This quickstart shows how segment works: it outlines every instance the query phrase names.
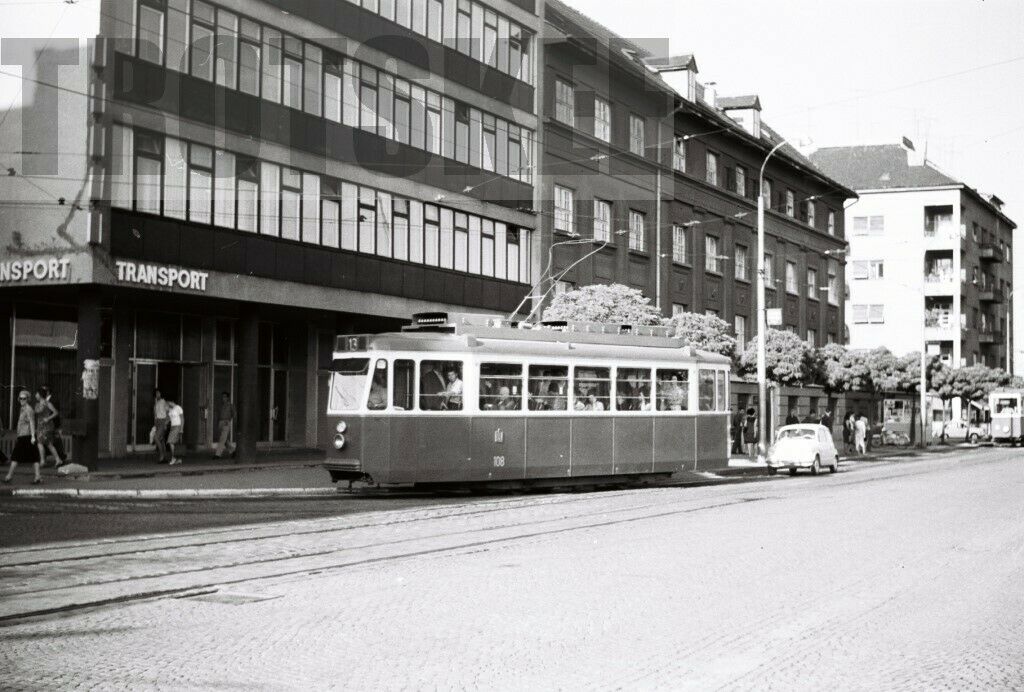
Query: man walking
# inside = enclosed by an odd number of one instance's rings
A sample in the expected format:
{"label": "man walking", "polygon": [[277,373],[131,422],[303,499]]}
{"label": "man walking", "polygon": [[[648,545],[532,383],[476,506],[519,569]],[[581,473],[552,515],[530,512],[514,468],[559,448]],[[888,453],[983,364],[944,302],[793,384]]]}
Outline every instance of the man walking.
{"label": "man walking", "polygon": [[233,421],[236,413],[228,391],[222,392],[218,421],[219,438],[215,455],[216,458],[222,458],[226,453],[230,456],[234,454],[237,446],[230,440],[233,425]]}
{"label": "man walking", "polygon": [[168,403],[163,397],[160,389],[155,389],[153,409],[154,417],[154,441],[158,454],[158,463],[167,463],[167,452],[166,443],[168,436],[169,425],[168,412],[169,408]]}
{"label": "man walking", "polygon": [[167,445],[169,449],[170,455],[169,465],[178,465],[182,463],[181,459],[176,458],[175,453],[175,446],[181,443],[184,413],[182,408],[178,404],[172,400],[167,400],[167,416],[169,424],[169,429],[167,439]]}

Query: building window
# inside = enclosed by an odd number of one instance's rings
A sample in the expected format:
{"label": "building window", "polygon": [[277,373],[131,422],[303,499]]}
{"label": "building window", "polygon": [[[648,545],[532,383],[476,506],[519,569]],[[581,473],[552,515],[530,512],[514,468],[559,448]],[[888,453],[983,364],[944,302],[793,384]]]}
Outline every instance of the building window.
{"label": "building window", "polygon": [[734,275],[736,279],[747,281],[748,279],[748,249],[746,246],[736,245],[735,250],[735,268]]}
{"label": "building window", "polygon": [[705,269],[710,272],[721,273],[721,258],[719,255],[719,240],[716,236],[705,235]]}
{"label": "building window", "polygon": [[852,262],[852,266],[853,278],[858,280],[879,279],[884,278],[884,260],[860,260]]}
{"label": "building window", "polygon": [[833,259],[829,259],[827,268],[828,276],[828,302],[832,305],[839,305],[838,275],[838,265],[837,261]]}
{"label": "building window", "polygon": [[672,315],[673,317],[687,312],[687,305],[678,303],[672,303]]}
{"label": "building window", "polygon": [[575,231],[574,202],[574,192],[567,188],[556,185],[554,188],[555,206],[554,217],[554,230],[573,235]]}
{"label": "building window", "polygon": [[[241,39],[239,45],[239,72],[238,89],[244,93],[255,96],[260,96],[261,33],[261,25],[246,19],[241,20]],[[340,81],[339,83],[339,106],[340,104]]]}
{"label": "building window", "polygon": [[595,240],[602,241],[611,241],[611,203],[601,200],[594,199],[594,217],[593,236]]}
{"label": "building window", "polygon": [[206,3],[194,0],[192,7],[192,16],[190,40],[190,75],[212,82],[214,78],[214,50],[215,16],[214,8]]}
{"label": "building window", "polygon": [[870,235],[875,236],[884,234],[884,216],[855,216],[853,219],[853,235],[858,236],[865,236]]}
{"label": "building window", "polygon": [[718,185],[718,155],[709,151],[706,156],[706,182],[713,185]]}
{"label": "building window", "polygon": [[642,156],[645,154],[645,124],[643,118],[634,114],[630,114],[630,133],[629,148],[632,153]]}
{"label": "building window", "polygon": [[678,225],[673,225],[672,230],[673,248],[672,246],[673,261],[682,264],[688,264],[688,243],[687,230],[684,226]]}
{"label": "building window", "polygon": [[647,251],[646,250],[645,215],[641,212],[630,209],[629,216],[629,249],[641,252]]}
{"label": "building window", "polygon": [[795,200],[794,193],[787,189],[785,198],[786,200],[785,212],[787,216],[791,217],[795,217]]}
{"label": "building window", "polygon": [[852,306],[853,314],[853,322],[857,324],[879,324],[884,323],[884,305],[878,304],[855,304]]}
{"label": "building window", "polygon": [[817,272],[816,269],[808,268],[806,273],[807,283],[807,298],[814,300],[818,300]]}
{"label": "building window", "polygon": [[735,171],[735,193],[741,196],[746,196],[746,184],[745,169],[741,166],[736,166]]}
{"label": "building window", "polygon": [[806,208],[807,224],[812,227],[812,228],[816,226],[816,208],[814,202],[809,199],[806,203]]}
{"label": "building window", "polygon": [[686,154],[686,139],[682,136],[677,136],[674,138],[673,153],[673,169],[680,172],[685,172],[686,170],[687,159]]}
{"label": "building window", "polygon": [[827,218],[827,228],[829,235],[835,236],[835,212],[829,210]]}
{"label": "building window", "polygon": [[137,53],[139,57],[150,62],[162,65],[164,60],[165,30],[166,21],[164,0],[144,0],[139,4],[138,23],[138,44]]}
{"label": "building window", "polygon": [[767,289],[775,289],[774,283],[775,279],[774,274],[774,260],[773,255],[766,253],[764,255],[764,277]]}
{"label": "building window", "polygon": [[799,294],[799,290],[797,280],[797,266],[795,262],[787,261],[785,267],[786,292],[792,294]]}
{"label": "building window", "polygon": [[193,144],[189,146],[188,185],[188,216],[190,221],[207,224],[211,223],[212,219],[213,191],[213,150],[207,147]]}
{"label": "building window", "polygon": [[[155,214],[160,214],[162,193],[162,170],[164,158],[164,141],[158,137],[136,132],[134,139],[134,168],[135,174],[134,189],[135,209],[140,212]],[[184,194],[183,189],[179,194]]]}
{"label": "building window", "polygon": [[611,142],[611,108],[609,103],[603,99],[599,98],[595,98],[594,111],[594,136],[602,141]]}
{"label": "building window", "polygon": [[555,119],[570,126],[575,126],[574,94],[572,85],[556,78],[555,83]]}
{"label": "building window", "polygon": [[761,189],[761,198],[763,199],[765,208],[770,209],[772,204],[772,182],[768,179],[763,179]]}
{"label": "building window", "polygon": [[740,315],[734,315],[734,330],[738,348],[742,351],[746,347],[747,329],[747,320],[746,316]]}
{"label": "building window", "polygon": [[808,328],[806,341],[809,346],[815,347],[817,343],[817,333],[815,329]]}

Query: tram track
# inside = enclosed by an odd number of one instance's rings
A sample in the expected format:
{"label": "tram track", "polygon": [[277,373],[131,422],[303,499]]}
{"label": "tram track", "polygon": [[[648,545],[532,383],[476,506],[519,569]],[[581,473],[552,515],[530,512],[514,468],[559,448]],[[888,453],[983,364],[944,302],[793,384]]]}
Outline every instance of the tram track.
{"label": "tram track", "polygon": [[[553,498],[522,497],[460,504],[443,508],[397,510],[387,517],[296,532],[293,522],[276,525],[265,535],[253,535],[258,529],[244,529],[246,535],[237,535],[240,529],[221,529],[168,536],[156,536],[95,542],[71,548],[144,545],[126,550],[67,555],[64,548],[48,547],[0,552],[0,588],[27,607],[0,608],[0,625],[35,617],[235,586],[259,583],[441,553],[486,548],[517,541],[715,509],[783,497],[754,492],[748,485],[716,489],[715,497],[682,497],[670,487]],[[151,561],[175,564],[182,560],[202,560],[201,550],[224,550],[236,546],[248,546],[250,557],[181,569],[144,571],[115,578],[103,578],[103,563],[132,564],[134,558],[145,556]],[[931,473],[936,469],[931,463],[926,467],[904,468],[866,477],[840,475],[825,480],[835,487]],[[343,540],[360,538],[359,531],[372,536],[350,545],[290,547],[281,542],[312,540],[332,533]],[[427,522],[483,522],[467,528],[417,533],[414,527]],[[47,573],[88,575],[86,579],[58,584],[48,579],[46,588],[32,588],[36,577],[45,579]],[[499,512],[519,513],[531,510],[531,518],[515,517],[498,524],[487,523],[486,516]],[[587,504],[610,499],[628,503],[621,507],[587,511]],[[64,552],[45,559],[5,562],[5,558],[41,554],[46,551]],[[414,531],[392,540],[379,540],[380,531]],[[657,501],[632,504],[632,499],[657,496]],[[171,545],[155,545],[151,542],[182,540]],[[30,581],[11,584],[20,575]],[[805,486],[784,484],[795,490]]]}

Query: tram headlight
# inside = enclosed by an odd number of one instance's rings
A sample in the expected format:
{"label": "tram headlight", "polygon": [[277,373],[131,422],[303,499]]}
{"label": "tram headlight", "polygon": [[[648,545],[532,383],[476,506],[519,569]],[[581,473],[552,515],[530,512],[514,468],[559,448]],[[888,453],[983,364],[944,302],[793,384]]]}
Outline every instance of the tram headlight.
{"label": "tram headlight", "polygon": [[336,432],[340,434],[346,432],[347,428],[347,423],[344,421],[339,421],[336,427]]}
{"label": "tram headlight", "polygon": [[342,450],[346,443],[346,439],[344,435],[339,433],[335,436],[334,441],[334,448],[337,450]]}
{"label": "tram headlight", "polygon": [[1003,425],[1002,428],[1003,432],[1009,432],[1010,429],[1008,425]]}

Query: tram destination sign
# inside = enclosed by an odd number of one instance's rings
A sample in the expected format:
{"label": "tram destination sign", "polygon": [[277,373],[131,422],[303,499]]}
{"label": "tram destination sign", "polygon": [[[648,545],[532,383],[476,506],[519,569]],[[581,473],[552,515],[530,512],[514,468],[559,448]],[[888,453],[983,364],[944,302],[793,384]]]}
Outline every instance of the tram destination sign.
{"label": "tram destination sign", "polygon": [[117,260],[115,264],[118,281],[162,288],[175,288],[203,292],[207,290],[208,273],[169,266],[139,263],[129,261]]}

